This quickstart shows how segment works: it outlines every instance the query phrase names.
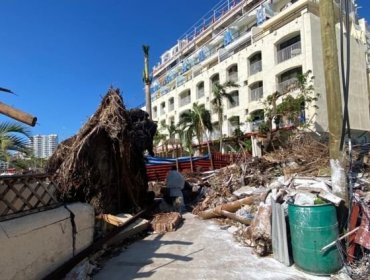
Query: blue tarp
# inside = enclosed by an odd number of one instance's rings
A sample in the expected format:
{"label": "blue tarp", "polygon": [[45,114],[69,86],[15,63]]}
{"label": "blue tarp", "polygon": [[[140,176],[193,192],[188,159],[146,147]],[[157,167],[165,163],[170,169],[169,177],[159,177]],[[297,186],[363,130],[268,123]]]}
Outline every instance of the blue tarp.
{"label": "blue tarp", "polygon": [[[170,158],[156,157],[147,156],[145,157],[146,161],[146,164],[160,165],[163,164],[172,164],[176,163],[176,159],[176,158]],[[203,159],[208,160],[209,158],[209,156],[207,154],[206,156],[196,157],[192,157],[192,161],[195,161]],[[190,157],[188,156],[184,157],[181,157],[177,158],[179,163],[180,162],[185,162],[190,161]]]}
{"label": "blue tarp", "polygon": [[226,30],[224,34],[224,46],[226,46],[232,42],[233,40],[233,36],[230,30]]}

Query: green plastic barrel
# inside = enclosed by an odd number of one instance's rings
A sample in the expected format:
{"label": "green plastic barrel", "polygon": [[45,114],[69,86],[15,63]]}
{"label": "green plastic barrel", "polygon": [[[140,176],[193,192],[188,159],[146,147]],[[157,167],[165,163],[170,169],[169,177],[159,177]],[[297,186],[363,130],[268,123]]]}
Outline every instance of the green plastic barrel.
{"label": "green plastic barrel", "polygon": [[288,213],[292,247],[293,259],[297,267],[306,272],[317,275],[328,275],[338,271],[342,266],[340,256],[336,246],[331,247],[324,252],[320,252],[322,248],[338,238],[338,225],[335,206],[331,204],[327,204],[308,206],[302,206],[289,204],[288,209]]}

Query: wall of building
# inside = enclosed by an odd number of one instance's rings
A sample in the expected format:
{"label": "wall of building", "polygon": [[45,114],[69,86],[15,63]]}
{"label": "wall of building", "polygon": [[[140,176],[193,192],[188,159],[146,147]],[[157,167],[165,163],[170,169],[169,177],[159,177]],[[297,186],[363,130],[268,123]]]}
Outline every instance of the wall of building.
{"label": "wall of building", "polygon": [[[264,33],[260,36],[251,38],[251,43],[241,50],[227,58],[219,62],[217,54],[200,64],[209,64],[204,66],[202,72],[181,85],[172,89],[169,93],[159,97],[151,104],[157,107],[159,112],[160,104],[166,101],[166,110],[168,106],[168,98],[175,98],[175,107],[173,111],[160,114],[155,118],[158,122],[165,121],[168,125],[171,118],[177,123],[182,112],[191,108],[193,103],[204,104],[206,109],[211,110],[212,91],[210,80],[215,74],[219,74],[221,84],[228,80],[227,71],[230,66],[237,64],[238,68],[239,100],[239,105],[229,109],[228,102],[224,99],[224,123],[222,133],[230,135],[232,131],[232,126],[227,120],[234,116],[238,116],[241,123],[245,123],[249,113],[264,107],[262,101],[269,95],[279,90],[278,85],[280,74],[300,66],[303,74],[310,69],[315,77],[314,82],[315,91],[321,94],[316,104],[320,108],[317,110],[312,107],[306,112],[306,119],[314,121],[317,131],[328,131],[327,109],[325,89],[325,76],[323,64],[320,21],[317,10],[317,5],[309,1],[299,1],[257,28]],[[369,105],[369,97],[367,89],[366,64],[364,56],[366,50],[362,42],[355,38],[351,38],[351,58],[350,109],[351,127],[358,130],[370,130]],[[278,64],[277,57],[277,48],[280,43],[300,33],[301,47],[301,53]],[[262,55],[262,71],[250,76],[249,69],[249,57],[260,51]],[[250,101],[250,86],[259,81],[263,83],[263,98],[256,101]],[[179,95],[189,89],[191,93],[191,102],[183,106],[179,106]],[[197,99],[197,86],[200,82],[204,82],[205,96]],[[217,122],[217,114],[213,113],[212,122]],[[310,3],[312,11],[310,12],[306,3]],[[215,63],[208,63],[211,59]],[[241,128],[247,130],[246,125]],[[339,45],[339,32],[338,34],[338,47]],[[231,88],[229,92],[236,90]]]}
{"label": "wall of building", "polygon": [[[157,106],[159,112],[160,103],[167,102],[169,98],[175,98],[175,109],[171,112],[157,116],[158,123],[165,119],[167,124],[169,118],[174,117],[177,124],[180,112],[191,109],[193,103],[205,104],[206,109],[211,110],[212,91],[210,79],[216,74],[219,74],[221,84],[228,80],[227,70],[233,65],[237,64],[238,68],[239,100],[239,106],[229,109],[228,102],[224,99],[224,114],[225,118],[222,134],[229,134],[231,133],[230,124],[227,120],[233,116],[239,116],[240,122],[245,123],[249,113],[255,110],[263,108],[262,102],[264,98],[271,94],[277,90],[278,76],[285,71],[297,67],[301,66],[304,72],[312,69],[312,49],[306,45],[311,46],[311,37],[310,30],[306,23],[308,16],[306,12],[302,16],[285,24],[280,28],[258,40],[253,42],[248,46],[242,50],[208,69],[204,69],[202,73],[153,102],[153,106]],[[292,34],[300,34],[302,43],[302,53],[293,58],[277,64],[276,49],[276,45]],[[262,52],[262,71],[252,75],[249,72],[249,64],[248,59],[258,52]],[[263,98],[257,101],[250,101],[250,85],[260,81],[263,81]],[[191,90],[191,102],[187,105],[179,107],[178,95],[187,90]],[[198,99],[196,95],[196,87],[200,82],[204,82],[205,96]],[[274,21],[279,21],[279,18],[283,18],[285,14],[274,16]],[[212,114],[212,121],[217,122],[217,114]],[[237,89],[229,89],[230,92]],[[214,58],[217,60],[217,53]]]}
{"label": "wall of building", "polygon": [[[94,210],[90,205],[81,203],[75,203],[67,205],[68,210],[62,206],[55,209],[41,212],[6,221],[0,222],[0,263],[1,279],[41,279],[79,252],[91,244],[93,240],[94,227],[95,219]],[[69,210],[75,215],[74,221],[76,226],[75,244],[74,246],[73,230]]]}
{"label": "wall of building", "polygon": [[[368,78],[367,78],[365,54],[366,49],[363,42],[351,37],[350,48],[350,72],[349,95],[349,113],[351,129],[355,130],[370,131],[369,99],[367,83]],[[323,62],[322,43],[320,33],[320,22],[319,18],[313,15],[310,15],[311,28],[312,32],[318,34],[318,35],[311,37],[313,38],[311,48],[315,51],[315,55],[312,60],[313,70],[315,77],[315,89],[321,94],[318,102],[319,108],[316,112],[317,116],[316,121],[316,129],[320,131],[328,131],[327,105],[326,100],[325,75]],[[337,24],[337,37],[338,59],[340,75],[338,82],[340,84],[342,100],[342,105],[344,105],[343,97],[342,80],[340,59],[340,46],[339,27]],[[346,54],[344,54],[344,60],[346,63]],[[346,44],[345,39],[343,44]]]}

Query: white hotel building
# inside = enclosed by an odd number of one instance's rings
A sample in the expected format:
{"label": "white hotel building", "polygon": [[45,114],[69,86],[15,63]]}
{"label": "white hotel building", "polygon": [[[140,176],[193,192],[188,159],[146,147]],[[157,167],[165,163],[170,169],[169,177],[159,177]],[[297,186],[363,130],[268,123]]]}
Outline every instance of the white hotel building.
{"label": "white hotel building", "polygon": [[58,138],[57,134],[51,134],[49,135],[36,135],[31,137],[31,147],[33,151],[34,156],[37,158],[49,158],[53,153],[56,149],[58,145]]}
{"label": "white hotel building", "polygon": [[[255,128],[252,122],[246,122],[252,112],[263,109],[261,101],[269,95],[277,91],[283,92],[296,90],[296,75],[311,70],[315,77],[314,86],[320,97],[317,103],[319,109],[306,112],[306,119],[313,120],[316,130],[328,131],[325,89],[325,81],[320,27],[319,4],[317,0],[223,0],[201,19],[171,48],[161,56],[161,60],[153,69],[153,79],[151,87],[153,120],[161,124],[177,123],[181,113],[192,108],[192,103],[204,104],[205,108],[212,112],[212,120],[215,125],[218,118],[211,105],[212,95],[212,84],[217,82],[221,84],[229,80],[235,81],[241,87],[228,90],[233,96],[235,104],[231,104],[224,100],[224,118],[222,134],[230,135],[239,124],[243,132],[250,132]],[[365,20],[358,21],[355,9],[355,3],[351,3],[351,17],[350,86],[349,101],[351,128],[356,131],[370,131],[368,74],[370,67],[370,33]],[[337,27],[337,43],[339,51],[339,22]],[[220,132],[216,131],[212,137],[217,138]],[[339,0],[335,0],[336,7]]]}

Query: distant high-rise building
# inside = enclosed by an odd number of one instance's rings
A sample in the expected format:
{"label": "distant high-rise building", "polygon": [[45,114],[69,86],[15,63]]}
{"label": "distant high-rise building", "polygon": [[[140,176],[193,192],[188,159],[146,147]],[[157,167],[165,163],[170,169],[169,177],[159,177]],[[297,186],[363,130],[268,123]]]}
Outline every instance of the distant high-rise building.
{"label": "distant high-rise building", "polygon": [[34,156],[38,158],[48,158],[52,155],[56,148],[58,144],[58,136],[55,134],[51,134],[49,135],[36,135],[31,137],[31,146],[33,150]]}

